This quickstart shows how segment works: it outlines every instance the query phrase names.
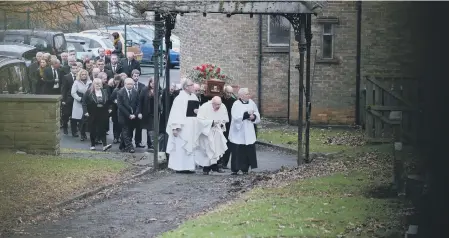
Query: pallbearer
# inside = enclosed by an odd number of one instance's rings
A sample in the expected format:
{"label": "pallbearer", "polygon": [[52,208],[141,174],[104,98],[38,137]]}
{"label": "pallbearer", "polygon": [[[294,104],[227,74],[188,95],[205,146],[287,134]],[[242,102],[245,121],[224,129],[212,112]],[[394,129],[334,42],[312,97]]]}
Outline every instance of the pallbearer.
{"label": "pallbearer", "polygon": [[228,149],[227,144],[227,140],[222,133],[226,130],[225,124],[230,121],[226,107],[223,105],[220,97],[216,96],[209,101],[203,104],[199,109],[197,117],[199,122],[209,123],[210,126],[198,132],[199,136],[199,152],[195,158],[198,165],[203,166],[203,174],[208,175],[211,170],[218,172],[223,172],[218,166],[217,163],[220,158],[226,151]]}
{"label": "pallbearer", "polygon": [[167,123],[166,132],[169,136],[168,139],[166,153],[170,154],[168,165],[169,168],[179,172],[195,171],[195,155],[198,149],[198,132],[210,127],[211,125],[205,122],[198,121],[196,117],[198,112],[199,104],[198,98],[194,93],[194,83],[189,79],[183,81],[182,86],[182,90],[174,100]]}
{"label": "pallbearer", "polygon": [[231,146],[232,150],[231,167],[232,175],[237,175],[238,171],[242,171],[244,175],[247,174],[250,166],[252,169],[257,168],[257,161],[255,144],[256,140],[256,136],[254,124],[260,123],[260,115],[257,107],[253,100],[251,100],[248,88],[241,88],[238,92],[239,99],[233,103],[231,111],[231,123],[229,135],[229,140],[233,145]]}

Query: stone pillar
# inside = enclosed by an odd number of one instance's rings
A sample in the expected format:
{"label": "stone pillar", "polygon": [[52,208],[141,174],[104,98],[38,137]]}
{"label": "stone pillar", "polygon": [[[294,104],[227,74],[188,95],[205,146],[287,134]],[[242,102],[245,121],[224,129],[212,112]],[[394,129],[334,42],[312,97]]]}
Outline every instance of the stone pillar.
{"label": "stone pillar", "polygon": [[18,94],[0,94],[0,150],[21,151],[32,154],[42,154],[59,155],[60,151],[60,95],[40,95]]}

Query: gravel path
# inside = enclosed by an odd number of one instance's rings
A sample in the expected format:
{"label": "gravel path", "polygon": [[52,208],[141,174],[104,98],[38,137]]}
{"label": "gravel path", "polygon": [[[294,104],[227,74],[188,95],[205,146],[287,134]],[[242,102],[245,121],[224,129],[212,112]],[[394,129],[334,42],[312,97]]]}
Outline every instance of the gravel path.
{"label": "gravel path", "polygon": [[152,237],[175,228],[189,217],[206,210],[235,197],[242,187],[234,185],[250,186],[255,176],[265,171],[273,171],[278,169],[282,166],[290,167],[296,165],[295,155],[284,154],[265,148],[258,148],[258,159],[260,167],[254,171],[254,175],[244,176],[231,176],[229,172],[222,174],[212,174],[208,176],[202,175],[200,170],[195,174],[176,174],[165,170],[150,175],[121,187],[116,187],[88,199],[70,205],[29,224],[25,224],[13,234],[8,234],[4,237],[41,237],[50,238],[71,237],[75,238],[96,237],[114,238],[123,237]]}

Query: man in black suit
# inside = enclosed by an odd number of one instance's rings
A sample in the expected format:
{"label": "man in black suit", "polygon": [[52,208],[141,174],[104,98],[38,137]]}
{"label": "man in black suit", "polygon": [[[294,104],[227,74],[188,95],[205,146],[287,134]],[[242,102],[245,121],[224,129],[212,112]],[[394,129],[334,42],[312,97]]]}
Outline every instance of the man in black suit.
{"label": "man in black suit", "polygon": [[131,153],[135,152],[134,148],[132,144],[132,139],[133,129],[138,119],[137,115],[138,103],[139,105],[138,94],[134,87],[134,82],[130,77],[125,80],[125,86],[117,92],[118,121],[122,127],[121,140],[119,149],[122,151],[126,151]]}
{"label": "man in black suit", "polygon": [[137,69],[140,73],[141,71],[140,63],[136,60],[134,58],[134,53],[132,52],[127,52],[127,58],[122,61],[121,64],[123,68],[123,72],[127,74],[127,76],[131,78],[132,76],[131,74],[134,69]]}
{"label": "man in black suit", "polygon": [[[145,148],[145,145],[142,144],[142,126],[139,119],[135,125],[135,133],[134,135],[135,147],[140,148]],[[134,88],[137,92],[137,93],[139,97],[141,92],[142,94],[142,90],[145,86],[144,84],[139,82],[140,71],[136,69],[134,69],[131,74],[134,82]]]}
{"label": "man in black suit", "polygon": [[[64,134],[68,135],[68,122],[72,112],[73,103],[74,99],[71,95],[71,89],[73,84],[76,79],[76,75],[78,72],[78,66],[73,61],[70,66],[72,71],[68,74],[64,75],[63,79],[61,83],[62,84],[61,89],[62,103],[61,101],[62,107],[62,125]],[[77,133],[76,124],[71,123],[71,127],[72,136],[74,137],[78,137]]]}
{"label": "man in black suit", "polygon": [[228,165],[230,157],[231,152],[232,144],[228,139],[230,128],[231,118],[232,120],[231,112],[233,104],[237,99],[233,93],[233,89],[232,86],[227,85],[224,89],[223,95],[222,98],[221,96],[223,105],[225,105],[227,109],[230,120],[229,122],[225,124],[226,130],[223,134],[227,140],[227,146],[228,148],[223,156],[219,159],[218,164],[220,164],[223,169],[228,169],[227,165]]}
{"label": "man in black suit", "polygon": [[105,68],[105,61],[104,63],[103,59],[98,59],[97,62],[96,66],[99,68],[100,72],[102,72],[106,73],[107,77],[108,80],[113,78],[113,74],[112,71],[109,70]]}
{"label": "man in black suit", "polygon": [[61,93],[61,83],[63,75],[62,71],[60,69],[60,61],[57,59],[52,59],[51,62],[51,66],[46,68],[44,71],[44,77],[43,94],[58,95],[62,94]]}
{"label": "man in black suit", "polygon": [[94,59],[97,61],[101,59],[103,60],[105,64],[110,64],[111,61],[109,57],[105,55],[105,49],[101,48],[99,48],[98,51],[99,56],[98,56]]}
{"label": "man in black suit", "polygon": [[110,60],[111,60],[110,64],[106,65],[105,68],[106,69],[111,71],[113,75],[114,76],[123,72],[123,68],[119,62],[118,57],[118,56],[114,54],[112,55]]}
{"label": "man in black suit", "polygon": [[30,80],[31,92],[31,93],[35,94],[39,93],[37,89],[37,74],[40,63],[43,53],[41,52],[37,52],[36,54],[35,61],[32,62],[28,68],[28,79]]}

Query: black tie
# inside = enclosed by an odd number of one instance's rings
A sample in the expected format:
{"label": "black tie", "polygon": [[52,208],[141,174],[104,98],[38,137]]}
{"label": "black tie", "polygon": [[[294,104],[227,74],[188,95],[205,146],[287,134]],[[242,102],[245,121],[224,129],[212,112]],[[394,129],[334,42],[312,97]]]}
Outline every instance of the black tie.
{"label": "black tie", "polygon": [[128,96],[130,100],[131,98],[131,90],[128,90]]}
{"label": "black tie", "polygon": [[56,71],[57,70],[53,69],[54,77],[55,80],[57,77]]}
{"label": "black tie", "polygon": [[131,61],[128,61],[128,66],[132,65],[131,64]]}
{"label": "black tie", "polygon": [[73,75],[73,80],[76,81],[76,75]]}

